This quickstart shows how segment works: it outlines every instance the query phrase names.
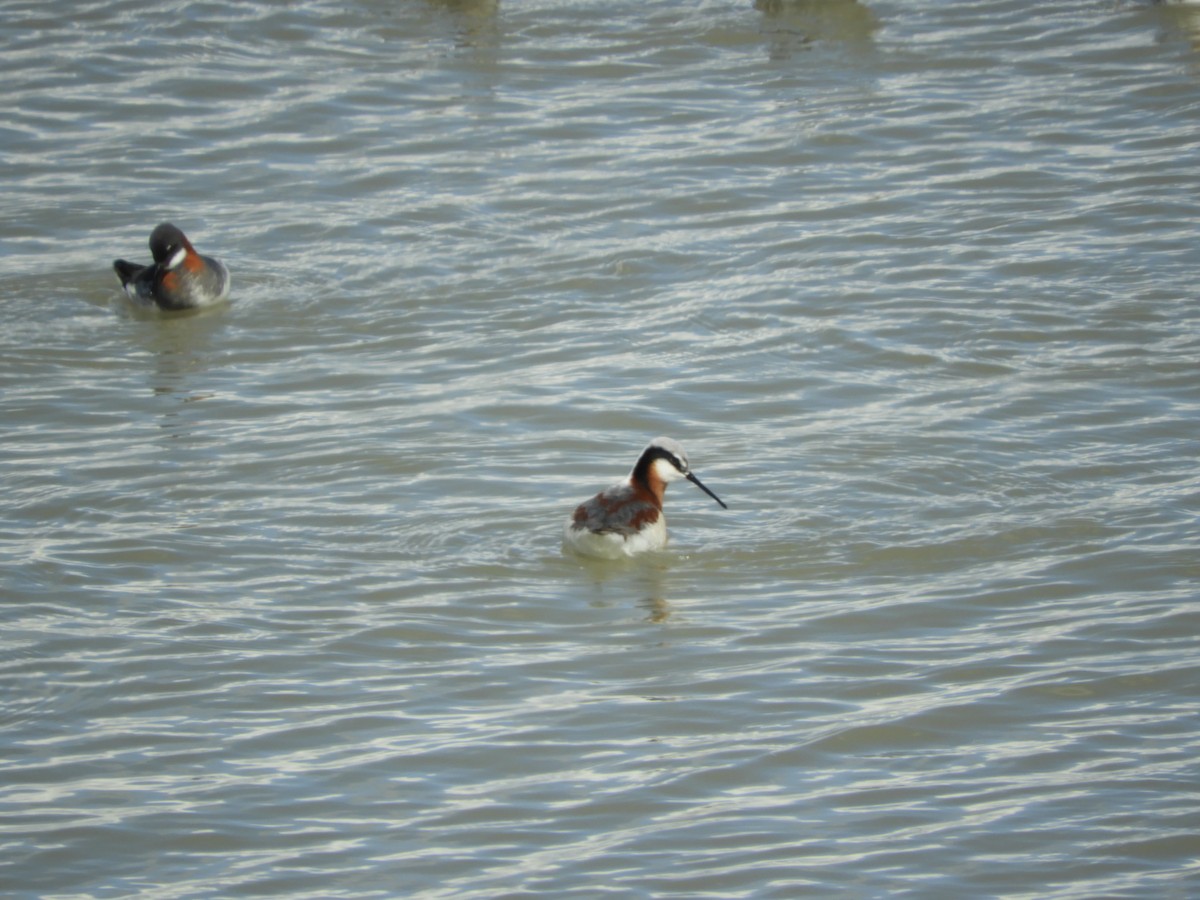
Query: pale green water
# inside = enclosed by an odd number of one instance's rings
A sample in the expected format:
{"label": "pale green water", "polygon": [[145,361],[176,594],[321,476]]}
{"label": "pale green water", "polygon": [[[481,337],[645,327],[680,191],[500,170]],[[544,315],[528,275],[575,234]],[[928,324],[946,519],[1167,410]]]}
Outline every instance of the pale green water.
{"label": "pale green water", "polygon": [[[5,214],[0,220],[3,629],[0,633],[0,893],[18,898],[975,897],[1194,897],[1200,884],[1200,466],[1200,63],[1197,14],[1126,2],[1016,3],[351,3],[0,4],[0,69],[9,99],[0,132]],[[728,512],[685,483],[668,492],[672,551],[625,567],[587,567],[559,553],[560,524],[575,503],[622,476],[655,434],[677,437]],[[167,218],[234,271],[234,302],[210,315],[166,320],[132,314],[118,296],[112,258],[146,259],[149,229]]]}

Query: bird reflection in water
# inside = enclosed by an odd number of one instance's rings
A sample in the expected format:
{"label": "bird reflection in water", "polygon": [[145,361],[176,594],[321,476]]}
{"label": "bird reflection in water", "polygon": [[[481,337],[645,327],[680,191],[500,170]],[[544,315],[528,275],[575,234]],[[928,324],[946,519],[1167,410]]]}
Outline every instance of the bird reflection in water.
{"label": "bird reflection in water", "polygon": [[834,42],[847,44],[868,43],[880,23],[874,13],[865,5],[854,0],[755,0],[753,7],[764,15],[763,33],[770,37],[770,57],[776,60],[785,59],[817,42]]}

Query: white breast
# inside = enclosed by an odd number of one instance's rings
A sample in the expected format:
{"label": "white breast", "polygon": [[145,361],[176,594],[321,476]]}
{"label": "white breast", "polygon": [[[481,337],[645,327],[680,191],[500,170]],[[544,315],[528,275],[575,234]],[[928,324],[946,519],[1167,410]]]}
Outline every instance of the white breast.
{"label": "white breast", "polygon": [[573,520],[568,519],[564,528],[564,546],[574,552],[584,556],[602,559],[619,559],[650,551],[663,549],[667,542],[666,518],[660,514],[656,521],[647,525],[634,534],[627,537],[613,532],[598,533],[574,527]]}

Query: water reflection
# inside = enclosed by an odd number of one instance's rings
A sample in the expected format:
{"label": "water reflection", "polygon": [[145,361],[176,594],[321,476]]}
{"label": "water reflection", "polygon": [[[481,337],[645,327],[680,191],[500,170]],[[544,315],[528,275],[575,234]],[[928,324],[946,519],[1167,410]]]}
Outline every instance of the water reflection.
{"label": "water reflection", "polygon": [[499,0],[427,0],[432,7],[444,9],[465,19],[474,19],[479,20],[493,18],[499,10]]}
{"label": "water reflection", "polygon": [[637,604],[648,612],[645,621],[657,624],[665,623],[671,614],[671,605],[661,598],[649,597],[641,601]]}
{"label": "water reflection", "polygon": [[432,6],[442,9],[449,15],[457,46],[461,48],[477,49],[494,47],[498,43],[497,15],[499,7],[497,0],[429,0]]}
{"label": "water reflection", "polygon": [[648,554],[637,558],[617,560],[598,560],[572,556],[570,561],[577,562],[591,583],[593,593],[589,600],[592,605],[601,607],[634,606],[646,611],[645,621],[657,624],[665,623],[672,615],[672,607],[666,598],[667,592],[666,580],[670,570],[671,556],[669,552]]}
{"label": "water reflection", "polygon": [[764,14],[764,32],[771,36],[770,54],[773,59],[786,58],[797,51],[819,41],[851,43],[865,43],[870,41],[873,33],[879,26],[879,20],[868,7],[854,0],[755,0],[754,8]]}
{"label": "water reflection", "polygon": [[1162,4],[1160,11],[1162,18],[1162,28],[1160,39],[1167,41],[1183,39],[1187,41],[1193,49],[1200,50],[1200,5],[1174,4]]}
{"label": "water reflection", "polygon": [[147,369],[148,386],[151,393],[157,397],[175,399],[175,403],[163,406],[160,425],[173,439],[190,435],[190,418],[182,414],[189,405],[215,397],[215,392],[198,386],[198,377],[212,371],[215,347],[221,346],[220,337],[226,330],[227,321],[219,309],[189,315],[153,316],[158,321],[146,321],[137,334],[142,351],[153,358],[153,366]]}

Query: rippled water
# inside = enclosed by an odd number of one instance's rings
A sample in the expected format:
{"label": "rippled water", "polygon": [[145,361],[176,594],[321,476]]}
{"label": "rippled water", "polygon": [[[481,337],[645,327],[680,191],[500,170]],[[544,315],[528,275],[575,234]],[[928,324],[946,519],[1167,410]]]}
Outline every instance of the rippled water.
{"label": "rippled water", "polygon": [[[0,884],[8,897],[1194,897],[1200,889],[1200,470],[1200,254],[1200,12],[1128,2],[867,2],[361,2],[0,3],[0,66],[9,99],[0,134],[5,216],[0,220],[3,631],[0,635]],[[677,437],[728,512],[685,483],[669,491],[670,551],[625,565],[590,566],[560,554],[560,524],[574,504],[623,475],[655,434]],[[234,271],[233,303],[203,316],[163,317],[133,311],[118,293],[112,258],[146,259],[149,230],[169,219]]]}

